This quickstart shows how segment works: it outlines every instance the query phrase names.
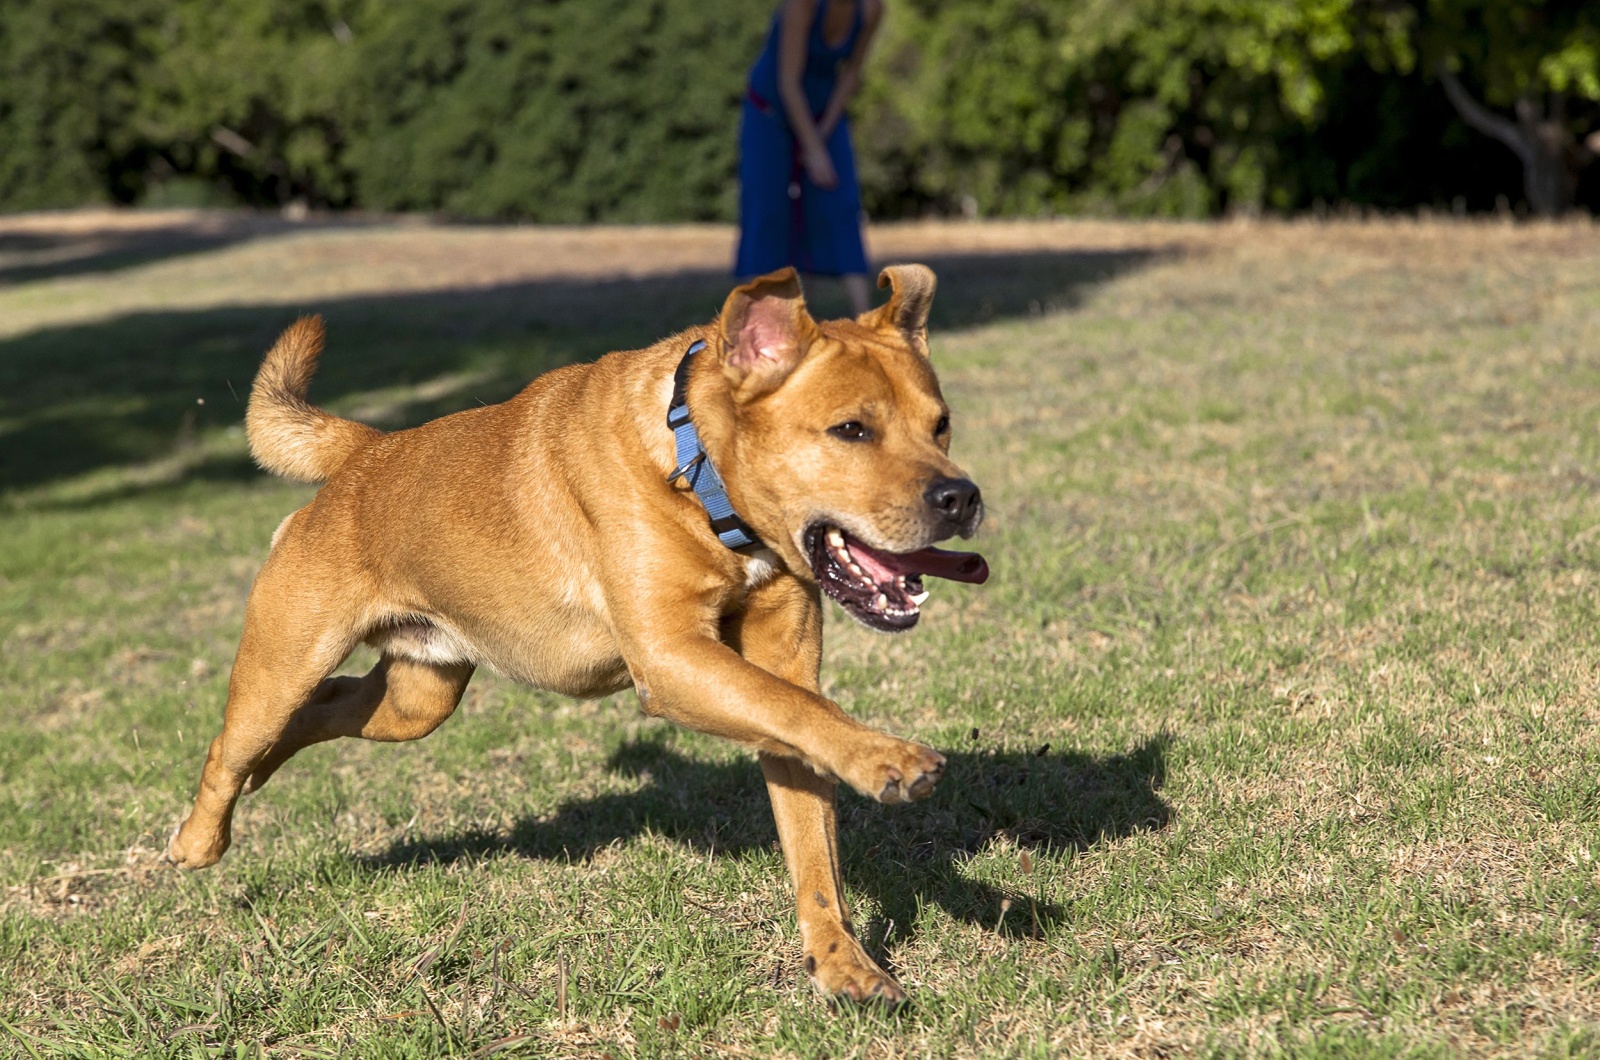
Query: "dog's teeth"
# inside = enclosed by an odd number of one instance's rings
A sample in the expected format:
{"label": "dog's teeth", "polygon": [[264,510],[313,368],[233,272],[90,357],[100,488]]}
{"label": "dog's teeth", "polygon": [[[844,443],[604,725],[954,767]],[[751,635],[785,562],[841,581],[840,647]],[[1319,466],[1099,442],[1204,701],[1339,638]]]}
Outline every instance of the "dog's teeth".
{"label": "dog's teeth", "polygon": [[881,593],[876,596],[874,603],[874,607],[880,610],[886,610],[888,606],[888,600],[885,594]]}
{"label": "dog's teeth", "polygon": [[826,538],[829,544],[838,547],[842,547],[844,543],[842,532],[837,529],[830,529],[827,533]]}
{"label": "dog's teeth", "polygon": [[864,571],[861,566],[853,562],[848,564],[848,568],[851,573],[859,577],[864,576]]}
{"label": "dog's teeth", "polygon": [[920,607],[922,603],[926,601],[930,595],[929,591],[925,591],[918,593],[909,595],[910,600],[916,605]]}

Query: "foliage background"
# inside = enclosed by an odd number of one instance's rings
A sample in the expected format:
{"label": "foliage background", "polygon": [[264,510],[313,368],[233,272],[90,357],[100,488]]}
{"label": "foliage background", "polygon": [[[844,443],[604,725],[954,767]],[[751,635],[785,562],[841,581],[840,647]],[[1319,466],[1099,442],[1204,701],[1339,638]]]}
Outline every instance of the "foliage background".
{"label": "foliage background", "polygon": [[[769,6],[750,0],[230,0],[12,0],[0,9],[0,209],[15,210],[99,202],[430,210],[465,218],[560,222],[728,220],[736,209],[737,109],[746,71],[767,32]],[[1473,92],[1504,114],[1519,95],[1557,93],[1576,137],[1600,125],[1600,24],[1582,3],[1497,0],[893,0],[856,115],[865,204],[873,216],[1076,214],[1195,216],[1364,206],[1482,211],[1522,200],[1521,168],[1511,151],[1460,122],[1433,72],[1454,63]],[[1588,166],[1576,192],[1579,206],[1600,206],[1600,167]]]}

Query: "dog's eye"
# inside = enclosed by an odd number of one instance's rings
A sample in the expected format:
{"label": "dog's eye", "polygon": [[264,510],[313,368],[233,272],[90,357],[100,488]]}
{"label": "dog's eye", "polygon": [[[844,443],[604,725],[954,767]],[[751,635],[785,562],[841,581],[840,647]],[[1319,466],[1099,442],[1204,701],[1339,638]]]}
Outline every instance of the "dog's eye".
{"label": "dog's eye", "polygon": [[941,416],[937,422],[934,431],[934,437],[940,437],[946,434],[950,431],[950,420],[948,414]]}
{"label": "dog's eye", "polygon": [[850,420],[829,428],[827,433],[839,439],[853,442],[868,441],[872,440],[872,432],[864,425],[858,421]]}

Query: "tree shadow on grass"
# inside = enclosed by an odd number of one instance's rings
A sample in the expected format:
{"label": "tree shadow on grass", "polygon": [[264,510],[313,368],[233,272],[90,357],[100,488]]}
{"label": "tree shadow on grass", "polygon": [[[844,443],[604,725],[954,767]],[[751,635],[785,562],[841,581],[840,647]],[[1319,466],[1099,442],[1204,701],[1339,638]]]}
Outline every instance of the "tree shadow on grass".
{"label": "tree shadow on grass", "polygon": [[168,222],[141,224],[114,223],[46,232],[8,229],[0,218],[0,286],[118,271],[172,258],[207,252],[247,241],[309,230],[371,226],[378,221],[352,217],[324,217],[294,222],[273,214],[234,210],[179,214]]}
{"label": "tree shadow on grass", "polygon": [[[490,287],[337,299],[297,307],[262,305],[135,313],[110,320],[49,328],[0,340],[0,494],[31,491],[86,474],[171,460],[174,474],[105,484],[64,499],[35,499],[32,505],[81,507],[193,480],[233,481],[252,474],[239,445],[227,453],[182,458],[196,440],[239,425],[252,378],[266,347],[301,311],[324,313],[329,324],[329,347],[312,390],[312,400],[389,429],[510,396],[543,370],[617,350],[643,347],[670,333],[714,319],[732,284],[721,270],[701,270],[614,281],[538,281]],[[1158,248],[1119,251],[946,254],[927,259],[941,277],[933,317],[935,356],[940,331],[1077,306],[1093,287],[1166,253]],[[818,283],[813,299],[818,316],[840,316],[844,307],[837,290]]]}
{"label": "tree shadow on grass", "polygon": [[[1071,751],[974,749],[947,752],[948,773],[932,797],[906,807],[882,807],[845,792],[840,797],[840,852],[847,884],[871,897],[880,910],[877,921],[860,927],[864,942],[881,947],[893,921],[893,940],[904,941],[913,929],[921,903],[935,903],[954,918],[1029,937],[1041,935],[1066,916],[1061,906],[1037,900],[1031,879],[1018,865],[1012,887],[1001,887],[967,878],[959,865],[996,840],[1044,852],[1080,851],[1102,842],[1166,828],[1173,813],[1159,793],[1165,783],[1170,736],[1163,732],[1124,754],[1101,757]],[[381,854],[361,859],[370,868],[397,870],[416,865],[508,855],[582,862],[617,841],[653,833],[697,852],[733,857],[777,842],[760,770],[753,760],[705,764],[673,751],[670,734],[623,745],[608,759],[608,769],[643,781],[638,791],[567,801],[547,816],[522,818],[507,834],[478,831],[400,841]]]}

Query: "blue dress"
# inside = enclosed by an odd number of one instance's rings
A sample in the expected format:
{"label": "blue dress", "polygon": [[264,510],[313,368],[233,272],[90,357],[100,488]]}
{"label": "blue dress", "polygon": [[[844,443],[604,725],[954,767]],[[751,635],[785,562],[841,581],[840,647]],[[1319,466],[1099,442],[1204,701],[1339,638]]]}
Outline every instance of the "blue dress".
{"label": "blue dress", "polygon": [[[742,109],[740,172],[740,240],[734,274],[745,278],[792,265],[804,273],[835,275],[867,273],[868,269],[862,240],[860,198],[847,118],[842,118],[826,142],[839,183],[830,190],[815,185],[807,175],[777,92],[781,11],[773,21],[765,46],[752,68]],[[819,118],[833,92],[841,66],[853,51],[862,27],[864,0],[855,0],[855,16],[844,40],[831,48],[823,38],[824,13],[820,8],[810,31],[801,85],[813,115]]]}

